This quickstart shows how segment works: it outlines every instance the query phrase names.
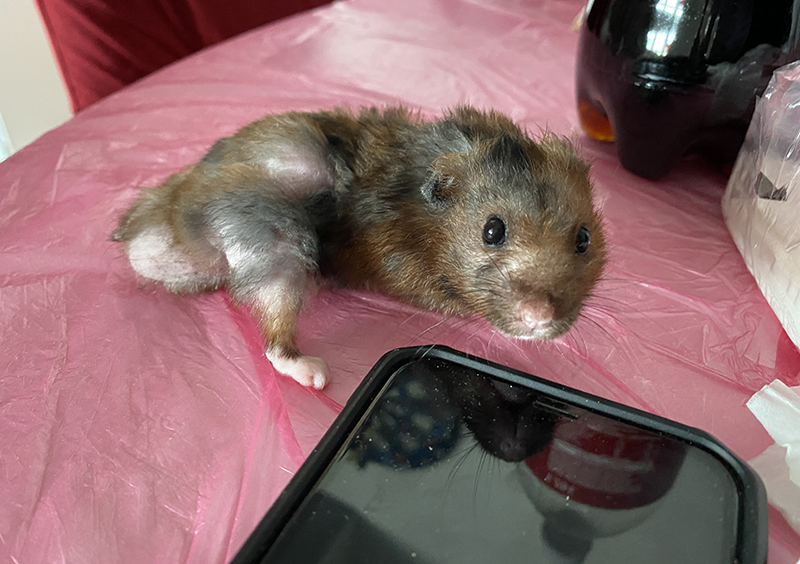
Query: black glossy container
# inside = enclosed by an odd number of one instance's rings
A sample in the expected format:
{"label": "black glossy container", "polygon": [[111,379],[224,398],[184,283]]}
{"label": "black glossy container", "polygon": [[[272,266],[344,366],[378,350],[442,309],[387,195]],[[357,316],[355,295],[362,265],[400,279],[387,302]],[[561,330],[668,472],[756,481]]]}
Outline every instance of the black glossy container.
{"label": "black glossy container", "polygon": [[741,145],[754,109],[756,96],[762,93],[775,69],[800,57],[798,21],[800,17],[800,3],[792,0],[595,0],[590,2],[581,32],[576,70],[576,93],[582,126],[590,137],[603,141],[615,141],[621,163],[629,170],[643,177],[656,179],[666,174],[684,153],[700,152],[718,162],[732,162]]}

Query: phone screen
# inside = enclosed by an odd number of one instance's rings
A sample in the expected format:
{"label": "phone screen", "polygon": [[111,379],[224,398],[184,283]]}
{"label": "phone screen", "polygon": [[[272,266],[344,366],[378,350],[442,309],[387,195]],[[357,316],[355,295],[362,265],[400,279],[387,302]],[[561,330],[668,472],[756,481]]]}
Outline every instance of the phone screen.
{"label": "phone screen", "polygon": [[410,361],[393,374],[319,480],[280,533],[262,562],[373,563],[444,563],[729,564],[735,560],[740,509],[737,488],[729,470],[717,456],[690,443],[571,404],[524,385],[490,377],[486,373],[438,358]]}

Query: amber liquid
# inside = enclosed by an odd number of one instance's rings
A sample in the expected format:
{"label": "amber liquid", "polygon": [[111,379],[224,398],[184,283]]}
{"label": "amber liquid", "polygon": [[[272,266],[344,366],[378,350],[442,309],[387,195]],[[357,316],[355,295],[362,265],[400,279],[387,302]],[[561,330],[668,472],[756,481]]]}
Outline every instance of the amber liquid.
{"label": "amber liquid", "polygon": [[578,111],[581,125],[588,136],[597,141],[614,141],[614,136],[612,127],[607,117],[594,108],[590,102],[586,100],[578,100]]}

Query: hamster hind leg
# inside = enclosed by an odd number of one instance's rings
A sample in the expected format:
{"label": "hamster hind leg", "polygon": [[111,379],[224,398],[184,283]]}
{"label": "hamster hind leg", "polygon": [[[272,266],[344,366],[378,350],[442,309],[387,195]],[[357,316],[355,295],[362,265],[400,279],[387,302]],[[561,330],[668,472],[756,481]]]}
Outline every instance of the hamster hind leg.
{"label": "hamster hind leg", "polygon": [[150,280],[161,282],[168,291],[177,294],[185,294],[219,289],[224,280],[224,264],[219,255],[200,258],[197,253],[193,255],[175,243],[173,233],[167,225],[153,225],[145,228],[126,243],[126,251],[130,264],[139,275]]}
{"label": "hamster hind leg", "polygon": [[193,180],[190,168],[170,177],[160,186],[145,190],[120,220],[119,225],[112,237],[113,241],[124,243],[125,253],[132,267],[141,277],[163,283],[168,290],[177,294],[183,294],[218,289],[224,281],[225,267],[223,255],[200,237],[181,238],[175,230],[179,229],[171,214],[174,195],[184,184]]}
{"label": "hamster hind leg", "polygon": [[261,332],[264,337],[266,355],[277,371],[291,377],[304,386],[322,389],[327,383],[330,376],[328,367],[323,359],[302,354],[297,347],[295,339],[297,317],[302,307],[309,280],[308,274],[297,270],[293,272],[285,271],[277,278],[260,288],[250,306],[256,318]]}
{"label": "hamster hind leg", "polygon": [[208,211],[209,224],[228,263],[227,288],[234,301],[249,308],[255,317],[264,340],[266,354],[277,371],[289,376],[303,385],[321,389],[329,379],[329,369],[322,359],[303,355],[297,348],[295,335],[298,316],[303,306],[306,294],[318,270],[318,241],[312,222],[301,201],[284,198],[277,194],[266,191],[244,191],[217,200]]}

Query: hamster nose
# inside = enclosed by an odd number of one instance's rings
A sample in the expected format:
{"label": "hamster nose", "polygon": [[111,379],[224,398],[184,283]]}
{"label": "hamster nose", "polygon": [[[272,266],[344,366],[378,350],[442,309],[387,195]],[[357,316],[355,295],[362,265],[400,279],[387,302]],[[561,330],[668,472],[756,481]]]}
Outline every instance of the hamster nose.
{"label": "hamster nose", "polygon": [[533,304],[522,304],[519,310],[521,322],[530,329],[548,329],[552,323],[554,314],[554,308],[549,302],[540,302]]}

